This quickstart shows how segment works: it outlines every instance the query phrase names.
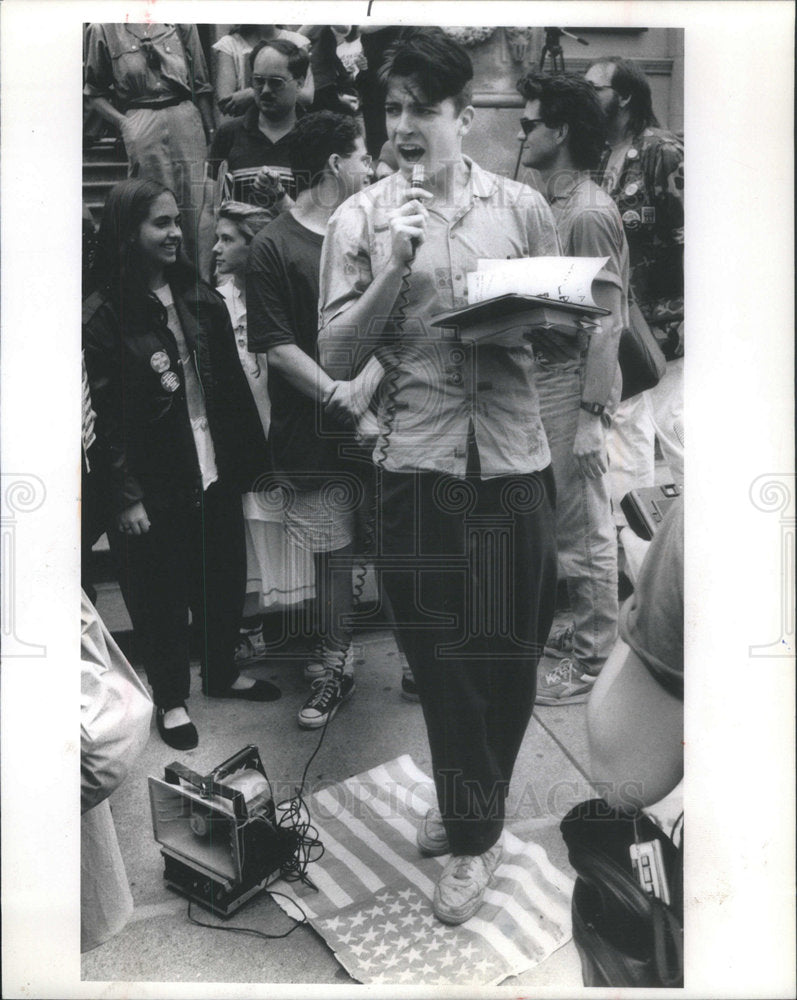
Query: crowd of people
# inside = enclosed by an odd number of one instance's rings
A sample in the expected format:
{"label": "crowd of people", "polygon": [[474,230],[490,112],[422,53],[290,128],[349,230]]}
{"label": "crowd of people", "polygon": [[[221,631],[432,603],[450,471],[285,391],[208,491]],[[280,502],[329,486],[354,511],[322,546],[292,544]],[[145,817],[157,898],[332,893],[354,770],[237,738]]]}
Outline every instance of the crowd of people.
{"label": "crowd of people", "polygon": [[[85,496],[84,544],[105,530],[165,743],[181,751],[196,747],[200,737],[189,715],[190,620],[200,640],[202,692],[210,698],[274,701],[279,688],[246,675],[245,667],[268,656],[263,614],[312,599],[315,646],[303,668],[311,688],[297,720],[306,730],[324,727],[355,691],[352,637],[365,563],[375,566],[378,595],[403,657],[402,692],[420,703],[427,729],[438,801],[418,829],[418,848],[425,854],[452,854],[435,889],[434,912],[443,923],[459,924],[475,913],[500,859],[505,797],[533,707],[584,702],[594,689],[619,705],[618,679],[595,683],[618,648],[618,568],[628,527],[618,502],[629,490],[653,484],[656,440],[675,482],[683,487],[683,143],[655,121],[648,82],[635,64],[619,57],[599,60],[582,76],[529,73],[519,81],[521,163],[536,172],[537,188],[488,172],[463,153],[463,138],[479,124],[471,100],[473,66],[465,48],[438,29],[238,25],[214,46],[215,67],[209,74],[194,25],[90,24],[86,41],[85,94],[89,107],[120,130],[131,174],[108,194],[87,270],[83,312]],[[456,343],[429,324],[437,314],[467,304],[466,279],[478,260],[559,255],[605,259],[592,289],[602,315],[583,349],[528,335],[522,346]],[[655,389],[623,399],[618,353],[622,330],[635,322],[646,322],[668,355],[667,373]],[[636,659],[677,703],[682,694],[682,633],[673,621],[663,648],[648,629],[633,647]],[[592,715],[597,759],[610,760],[611,735]],[[566,584],[568,622],[551,632],[562,590]],[[676,747],[677,704],[663,741]],[[661,613],[678,617],[677,600]]]}

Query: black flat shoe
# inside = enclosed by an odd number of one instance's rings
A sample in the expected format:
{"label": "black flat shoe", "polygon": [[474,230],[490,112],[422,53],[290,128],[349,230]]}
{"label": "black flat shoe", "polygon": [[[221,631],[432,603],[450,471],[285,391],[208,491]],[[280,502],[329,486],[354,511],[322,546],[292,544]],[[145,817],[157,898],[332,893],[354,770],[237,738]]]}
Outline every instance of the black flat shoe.
{"label": "black flat shoe", "polygon": [[208,697],[221,698],[231,698],[259,702],[277,701],[281,696],[280,689],[268,681],[257,679],[252,687],[245,689],[238,690],[231,687],[220,693],[208,693]]}
{"label": "black flat shoe", "polygon": [[163,741],[172,748],[178,750],[189,750],[198,746],[198,731],[192,722],[175,727],[165,728],[163,721],[166,709],[158,708],[156,712],[156,723],[158,731]]}

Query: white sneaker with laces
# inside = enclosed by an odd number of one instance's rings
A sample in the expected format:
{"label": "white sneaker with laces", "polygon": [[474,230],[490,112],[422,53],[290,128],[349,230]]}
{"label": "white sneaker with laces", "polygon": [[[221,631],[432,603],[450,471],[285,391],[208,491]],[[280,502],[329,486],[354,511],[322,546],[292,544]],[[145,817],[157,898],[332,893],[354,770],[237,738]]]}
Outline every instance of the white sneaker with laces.
{"label": "white sneaker with laces", "polygon": [[558,661],[554,668],[545,672],[540,671],[535,704],[539,706],[551,706],[583,703],[587,701],[597,677],[583,673],[576,660],[565,658]]}
{"label": "white sneaker with laces", "polygon": [[433,900],[433,912],[440,921],[447,924],[456,925],[463,923],[475,914],[481,905],[485,891],[501,860],[502,852],[501,839],[495,845],[483,854],[474,856],[466,855],[452,857],[444,869],[435,889]]}

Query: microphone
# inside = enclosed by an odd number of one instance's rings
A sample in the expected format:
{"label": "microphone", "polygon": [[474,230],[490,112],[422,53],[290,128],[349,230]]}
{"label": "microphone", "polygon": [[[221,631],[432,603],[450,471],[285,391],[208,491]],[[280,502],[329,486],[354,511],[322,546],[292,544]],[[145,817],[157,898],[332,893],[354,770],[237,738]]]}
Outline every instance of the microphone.
{"label": "microphone", "polygon": [[[421,163],[415,163],[412,168],[411,187],[419,187],[428,190],[424,165]],[[419,245],[419,239],[416,237],[411,240],[411,244],[413,251],[413,257]]]}

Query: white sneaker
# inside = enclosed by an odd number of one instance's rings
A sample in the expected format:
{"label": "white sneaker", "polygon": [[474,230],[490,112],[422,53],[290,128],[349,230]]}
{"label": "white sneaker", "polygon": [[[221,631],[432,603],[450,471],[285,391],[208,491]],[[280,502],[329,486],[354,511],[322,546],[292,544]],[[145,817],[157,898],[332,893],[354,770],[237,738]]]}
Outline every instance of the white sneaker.
{"label": "white sneaker", "polygon": [[421,854],[428,856],[440,856],[450,852],[447,834],[440,811],[437,807],[432,807],[428,811],[418,827],[416,838],[416,844]]}
{"label": "white sneaker", "polygon": [[475,856],[453,856],[444,869],[435,889],[433,900],[433,910],[437,918],[444,923],[454,925],[462,924],[475,914],[481,905],[485,891],[501,860],[502,852],[501,839],[495,845],[483,854]]}

